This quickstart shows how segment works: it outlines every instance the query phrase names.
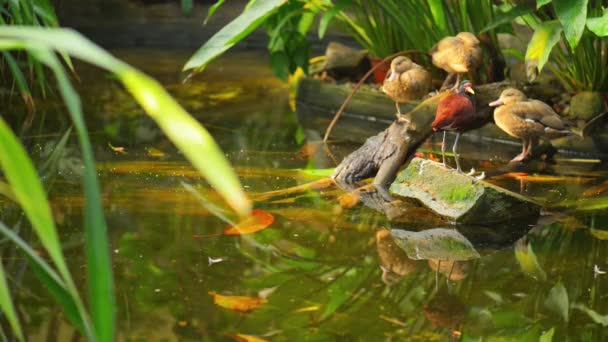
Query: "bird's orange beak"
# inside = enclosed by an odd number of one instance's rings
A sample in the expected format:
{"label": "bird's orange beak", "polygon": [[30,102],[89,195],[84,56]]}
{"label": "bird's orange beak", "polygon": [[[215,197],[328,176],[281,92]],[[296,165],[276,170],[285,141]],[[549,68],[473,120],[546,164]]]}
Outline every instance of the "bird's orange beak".
{"label": "bird's orange beak", "polygon": [[489,104],[490,107],[497,107],[503,105],[504,103],[503,101],[499,99],[499,100],[494,101],[490,103]]}

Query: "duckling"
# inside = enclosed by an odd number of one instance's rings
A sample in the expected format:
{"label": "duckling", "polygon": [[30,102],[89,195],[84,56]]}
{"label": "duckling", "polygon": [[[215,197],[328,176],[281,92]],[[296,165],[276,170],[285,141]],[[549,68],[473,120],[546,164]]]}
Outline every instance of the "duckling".
{"label": "duckling", "polygon": [[459,32],[455,37],[450,36],[442,39],[431,49],[430,53],[432,57],[432,61],[434,65],[448,72],[448,76],[444,84],[456,73],[457,79],[451,91],[455,91],[458,87],[460,83],[460,76],[474,70],[480,65],[482,60],[481,53],[480,42],[475,35],[469,32]]}
{"label": "duckling", "polygon": [[515,162],[524,160],[531,154],[533,146],[538,143],[539,138],[549,139],[553,139],[577,133],[569,130],[559,115],[548,105],[541,101],[533,99],[528,99],[526,95],[518,89],[512,88],[507,88],[501,94],[498,100],[494,101],[489,104],[492,107],[497,107],[494,111],[494,120],[497,126],[511,136],[517,138],[522,139],[522,152],[511,161]]}
{"label": "duckling", "polygon": [[431,90],[431,74],[421,66],[415,63],[410,59],[404,56],[400,56],[393,59],[391,63],[391,67],[389,73],[383,83],[381,90],[391,98],[395,103],[397,111],[397,120],[401,122],[408,120],[403,117],[400,110],[399,104],[421,98]]}

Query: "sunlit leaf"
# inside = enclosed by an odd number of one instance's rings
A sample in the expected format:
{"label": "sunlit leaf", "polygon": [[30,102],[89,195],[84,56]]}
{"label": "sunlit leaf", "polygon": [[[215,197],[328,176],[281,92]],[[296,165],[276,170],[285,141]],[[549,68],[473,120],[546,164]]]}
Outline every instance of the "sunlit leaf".
{"label": "sunlit leaf", "polygon": [[576,48],[579,42],[585,28],[585,24],[587,16],[587,6],[588,0],[553,0],[552,3],[558,18],[561,23],[567,40],[572,50]]}
{"label": "sunlit leaf", "polygon": [[235,334],[228,334],[227,336],[231,337],[234,340],[240,342],[266,342],[267,340],[251,335],[237,333]]}
{"label": "sunlit leaf", "polygon": [[207,293],[212,296],[214,300],[214,304],[224,308],[240,312],[248,312],[253,310],[259,307],[267,302],[267,300],[263,298],[252,297],[242,296],[227,296],[218,294],[213,291]]}
{"label": "sunlit leaf", "polygon": [[536,3],[537,8],[539,8],[545,5],[550,3],[553,0],[537,0]]}
{"label": "sunlit leaf", "polygon": [[532,248],[531,244],[526,243],[525,239],[519,239],[515,245],[515,256],[523,272],[528,275],[538,280],[546,281],[546,274],[538,262],[537,258]]}
{"label": "sunlit leaf", "polygon": [[584,312],[596,323],[601,325],[605,327],[608,326],[608,315],[602,315],[598,313],[594,310],[586,306],[585,304],[576,303],[571,306],[575,309],[577,309]]}
{"label": "sunlit leaf", "polygon": [[266,211],[258,209],[254,209],[251,215],[241,220],[240,222],[233,226],[229,226],[224,229],[224,235],[240,235],[253,233],[264,229],[271,225],[274,221],[274,216]]}
{"label": "sunlit leaf", "polygon": [[540,342],[552,342],[555,330],[555,328],[554,327],[549,330],[545,332],[540,336],[539,341]]}
{"label": "sunlit leaf", "polygon": [[551,311],[556,314],[566,322],[568,322],[569,318],[569,301],[568,294],[562,282],[558,282],[550,291],[544,303],[544,306]]}
{"label": "sunlit leaf", "polygon": [[598,36],[603,37],[608,36],[608,10],[606,10],[601,17],[595,18],[588,18],[586,24],[588,29]]}
{"label": "sunlit leaf", "polygon": [[183,70],[195,69],[199,72],[203,70],[211,61],[234,45],[256,29],[264,20],[286,2],[286,0],[265,0],[252,2],[249,8],[245,10],[242,14],[225,26],[205,43],[200,49],[196,51],[183,68]]}
{"label": "sunlit leaf", "polygon": [[526,71],[529,81],[533,81],[545,65],[554,46],[558,43],[562,29],[561,25],[558,21],[555,20],[551,21],[546,21],[540,24],[534,33],[528,45],[525,58],[526,64]]}

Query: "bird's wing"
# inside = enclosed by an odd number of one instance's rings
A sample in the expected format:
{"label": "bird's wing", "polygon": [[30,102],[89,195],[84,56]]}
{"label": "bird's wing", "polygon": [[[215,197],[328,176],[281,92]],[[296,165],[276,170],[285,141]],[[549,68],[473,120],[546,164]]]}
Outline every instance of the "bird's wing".
{"label": "bird's wing", "polygon": [[458,119],[468,118],[473,116],[475,110],[470,100],[465,96],[456,94],[452,94],[443,99],[438,106],[435,119],[432,124],[433,130],[447,130],[458,129],[462,123]]}
{"label": "bird's wing", "polygon": [[524,119],[536,121],[548,127],[560,130],[565,129],[565,125],[560,116],[554,112],[554,111],[550,106],[543,102],[538,100],[528,100],[530,101],[525,101],[514,104],[511,113]]}

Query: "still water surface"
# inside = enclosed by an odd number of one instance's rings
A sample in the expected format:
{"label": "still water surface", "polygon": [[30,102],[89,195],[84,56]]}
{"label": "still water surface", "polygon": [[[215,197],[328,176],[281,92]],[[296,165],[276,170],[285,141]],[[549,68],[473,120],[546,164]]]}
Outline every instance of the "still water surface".
{"label": "still water surface", "polygon": [[[183,182],[191,184],[213,203],[222,204],[220,199],[122,89],[98,71],[79,65],[84,107],[95,148],[113,256],[120,340],[149,341],[172,340],[217,341],[236,339],[236,333],[273,341],[336,340],[447,341],[460,338],[465,341],[538,341],[540,335],[559,341],[606,341],[608,332],[590,317],[588,308],[600,315],[608,314],[608,273],[608,229],[608,216],[604,211],[555,209],[530,222],[458,228],[480,257],[464,261],[444,250],[441,260],[411,260],[391,239],[389,229],[454,228],[419,209],[405,210],[390,222],[386,213],[360,203],[351,208],[345,190],[334,187],[317,190],[306,190],[270,197],[263,194],[322,179],[327,173],[306,171],[336,166],[309,138],[316,134],[301,127],[289,103],[289,87],[272,76],[265,59],[253,54],[235,53],[217,62],[186,85],[178,72],[189,53],[132,50],[115,52],[118,56],[158,78],[211,132],[236,168],[247,192],[256,200],[255,207],[274,215],[274,224],[258,233],[239,236],[217,236],[227,225],[184,189]],[[488,143],[483,146],[463,143],[462,160],[480,170],[489,171],[489,181],[549,204],[568,203],[580,198],[596,198],[608,187],[589,190],[608,179],[605,165],[563,161],[555,165],[514,172],[501,169],[505,161],[495,160],[498,152],[514,156],[520,147]],[[81,212],[83,204],[78,176],[81,164],[72,138],[59,165],[50,196],[71,268],[80,284],[85,286]],[[32,340],[67,340],[74,331],[62,322],[62,315],[36,280],[26,274],[19,299],[27,309],[29,334]],[[50,101],[39,106],[42,117],[25,141],[42,162],[60,137],[45,134],[67,130],[67,119],[60,104]],[[245,314],[215,305],[210,293],[266,299],[262,305]],[[425,157],[437,157],[438,140],[432,140],[421,147]],[[338,141],[333,145],[338,158],[358,146]],[[107,144],[124,147],[127,154],[114,153]]]}

